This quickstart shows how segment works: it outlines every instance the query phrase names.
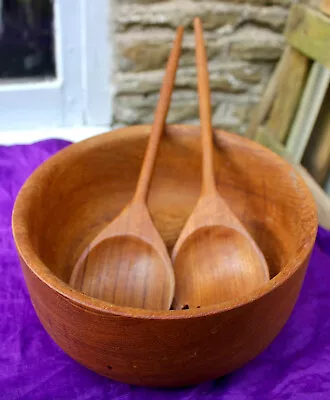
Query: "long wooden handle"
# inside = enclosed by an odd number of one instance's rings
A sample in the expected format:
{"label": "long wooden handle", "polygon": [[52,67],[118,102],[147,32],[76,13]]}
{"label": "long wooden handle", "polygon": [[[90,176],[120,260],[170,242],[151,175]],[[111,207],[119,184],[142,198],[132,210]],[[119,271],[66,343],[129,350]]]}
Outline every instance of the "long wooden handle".
{"label": "long wooden handle", "polygon": [[137,186],[133,202],[145,202],[147,195],[153,169],[161,136],[163,132],[172,94],[181,51],[181,45],[183,36],[184,28],[182,26],[178,27],[176,36],[167,65],[165,74],[160,92],[160,95],[148,144]]}
{"label": "long wooden handle", "polygon": [[214,194],[216,191],[214,172],[213,151],[213,137],[212,128],[211,105],[211,101],[208,70],[207,63],[207,58],[204,41],[202,24],[200,18],[194,18],[194,25],[196,48],[196,62],[199,99],[199,106],[201,129],[202,142],[203,160],[203,170],[202,193],[203,195]]}

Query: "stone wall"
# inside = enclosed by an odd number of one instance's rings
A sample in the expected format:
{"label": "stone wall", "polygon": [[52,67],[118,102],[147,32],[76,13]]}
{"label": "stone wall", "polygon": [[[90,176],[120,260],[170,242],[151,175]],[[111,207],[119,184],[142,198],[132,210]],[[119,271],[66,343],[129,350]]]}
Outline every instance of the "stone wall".
{"label": "stone wall", "polygon": [[117,124],[134,124],[151,122],[169,50],[175,35],[175,28],[180,24],[185,25],[185,34],[182,55],[170,112],[167,122],[176,123],[180,122],[198,123],[198,110],[192,21],[194,16],[199,15],[203,20],[208,49],[210,77],[212,91],[213,121],[214,125],[239,133],[243,133],[254,105],[258,102],[276,62],[281,54],[285,42],[281,33],[285,24],[290,0],[211,1],[207,0],[114,0],[116,51],[116,66],[114,77],[116,89],[114,119]]}

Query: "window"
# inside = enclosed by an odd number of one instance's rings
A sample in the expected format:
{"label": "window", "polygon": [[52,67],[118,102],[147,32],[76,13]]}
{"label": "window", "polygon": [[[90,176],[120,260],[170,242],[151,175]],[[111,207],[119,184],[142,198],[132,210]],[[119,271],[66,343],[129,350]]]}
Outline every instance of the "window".
{"label": "window", "polygon": [[27,142],[48,137],[62,137],[77,140],[109,128],[112,119],[111,88],[111,42],[109,36],[110,0],[102,0],[92,1],[86,0],[0,0],[0,116],[0,143]]}

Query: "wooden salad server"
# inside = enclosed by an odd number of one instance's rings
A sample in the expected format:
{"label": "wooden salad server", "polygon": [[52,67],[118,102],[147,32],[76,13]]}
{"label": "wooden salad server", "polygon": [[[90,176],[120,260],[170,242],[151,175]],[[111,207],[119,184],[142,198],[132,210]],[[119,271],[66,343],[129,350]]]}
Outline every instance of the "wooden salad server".
{"label": "wooden salad server", "polygon": [[176,285],[174,307],[178,309],[212,305],[234,299],[247,294],[258,288],[269,280],[269,272],[265,258],[254,240],[217,191],[215,180],[213,157],[213,141],[211,117],[210,93],[206,51],[204,43],[201,20],[197,17],[194,21],[196,48],[196,60],[197,70],[203,159],[202,186],[200,197],[194,210],[188,219],[173,249],[172,258],[175,273]]}
{"label": "wooden salad server", "polygon": [[98,298],[117,305],[130,307],[150,309],[169,309],[173,300],[175,283],[172,265],[164,242],[155,227],[149,213],[147,206],[147,196],[160,139],[163,132],[173,90],[181,49],[181,45],[183,34],[183,27],[178,27],[175,41],[168,62],[160,93],[160,96],[145,156],[134,196],[132,200],[117,217],[98,234],[83,253],[74,267],[70,280],[70,285],[76,289],[90,296]]}

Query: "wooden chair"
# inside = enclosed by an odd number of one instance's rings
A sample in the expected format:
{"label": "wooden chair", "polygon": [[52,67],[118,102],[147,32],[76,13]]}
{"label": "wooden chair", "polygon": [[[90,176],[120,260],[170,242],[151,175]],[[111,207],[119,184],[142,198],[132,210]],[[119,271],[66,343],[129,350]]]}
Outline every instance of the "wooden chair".
{"label": "wooden chair", "polygon": [[[330,198],[322,188],[330,172],[330,91],[329,87],[330,77],[330,0],[322,0],[319,10],[303,4],[296,4],[291,7],[285,31],[287,45],[276,67],[262,98],[253,115],[245,135],[268,147],[290,161],[305,179],[317,202],[320,224],[330,230]],[[301,165],[302,160],[304,165],[308,167],[308,171]]]}

